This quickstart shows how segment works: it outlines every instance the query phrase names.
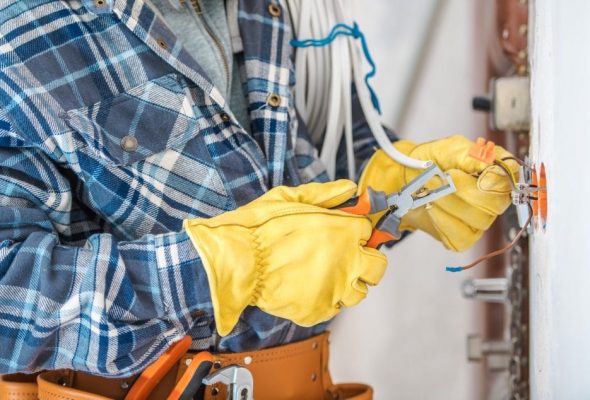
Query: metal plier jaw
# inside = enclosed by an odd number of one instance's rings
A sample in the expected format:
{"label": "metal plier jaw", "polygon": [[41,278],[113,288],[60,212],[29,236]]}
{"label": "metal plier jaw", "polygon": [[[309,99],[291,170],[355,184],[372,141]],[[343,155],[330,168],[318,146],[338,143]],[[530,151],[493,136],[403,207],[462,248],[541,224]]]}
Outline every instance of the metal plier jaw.
{"label": "metal plier jaw", "polygon": [[[389,212],[384,215],[376,225],[376,229],[390,233],[397,238],[401,238],[401,232],[398,230],[401,223],[401,218],[411,210],[424,206],[457,190],[450,176],[442,171],[438,166],[433,164],[405,186],[397,193],[388,196],[387,200]],[[442,185],[433,189],[427,189],[426,184],[436,176],[441,177]]]}
{"label": "metal plier jaw", "polygon": [[243,367],[236,365],[230,365],[214,372],[204,378],[202,382],[205,385],[212,385],[218,383],[225,384],[228,388],[228,395],[227,400],[253,400],[253,377],[250,371]]}
{"label": "metal plier jaw", "polygon": [[[387,203],[389,208],[394,208],[393,213],[401,217],[411,210],[420,207],[456,191],[455,186],[450,176],[442,171],[437,165],[433,164],[405,186],[397,193],[387,196]],[[427,189],[426,184],[436,176],[441,177],[442,185],[433,189]]]}
{"label": "metal plier jaw", "polygon": [[[418,208],[456,191],[456,188],[450,176],[442,171],[437,165],[433,164],[427,168],[398,192],[389,195],[369,188],[359,196],[352,199],[337,207],[341,210],[358,215],[368,215],[386,211],[385,215],[378,221],[371,237],[367,243],[368,247],[378,248],[383,243],[394,240],[398,240],[401,236],[399,229],[402,217],[410,210]],[[427,189],[426,184],[437,175],[442,181],[442,185],[432,189]]]}

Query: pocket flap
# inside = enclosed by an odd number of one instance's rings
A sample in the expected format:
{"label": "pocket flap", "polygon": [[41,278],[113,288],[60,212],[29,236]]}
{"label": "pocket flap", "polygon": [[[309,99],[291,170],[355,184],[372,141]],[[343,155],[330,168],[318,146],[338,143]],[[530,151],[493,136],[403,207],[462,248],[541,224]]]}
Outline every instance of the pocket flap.
{"label": "pocket flap", "polygon": [[116,165],[126,165],[173,147],[181,145],[192,138],[198,133],[197,122],[193,107],[193,101],[185,85],[181,84],[181,77],[174,73],[150,81],[114,97],[103,100],[90,106],[67,111],[64,117],[70,127],[81,135],[84,146],[107,162]]}

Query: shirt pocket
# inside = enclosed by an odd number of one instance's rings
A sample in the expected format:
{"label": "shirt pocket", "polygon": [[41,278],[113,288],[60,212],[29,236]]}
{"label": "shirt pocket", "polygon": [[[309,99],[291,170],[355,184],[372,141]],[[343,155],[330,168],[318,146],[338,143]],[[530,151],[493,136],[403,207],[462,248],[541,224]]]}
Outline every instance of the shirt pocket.
{"label": "shirt pocket", "polygon": [[102,163],[113,166],[123,166],[131,164],[168,149],[178,147],[195,137],[199,131],[198,122],[192,106],[193,102],[185,85],[181,84],[181,77],[174,73],[150,81],[111,98],[105,99],[90,106],[67,111],[63,117],[70,128],[77,133],[76,150],[85,153],[89,156],[99,158]]}
{"label": "shirt pocket", "polygon": [[205,136],[211,129],[211,119],[207,117],[206,105],[199,106],[189,90],[189,82],[182,76],[174,73],[151,80],[117,95],[86,107],[66,111],[62,116],[68,129],[55,140],[64,156],[64,162],[83,181],[80,187],[82,200],[102,216],[119,238],[132,240],[147,235],[180,230],[185,217],[210,217],[235,208],[235,202],[222,171],[212,157],[211,148],[205,143]]}

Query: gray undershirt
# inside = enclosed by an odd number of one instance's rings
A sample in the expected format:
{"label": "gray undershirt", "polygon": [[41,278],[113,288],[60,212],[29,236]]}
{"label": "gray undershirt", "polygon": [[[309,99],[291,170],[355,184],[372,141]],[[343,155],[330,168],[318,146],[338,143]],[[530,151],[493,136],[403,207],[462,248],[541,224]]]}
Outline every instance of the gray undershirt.
{"label": "gray undershirt", "polygon": [[[240,77],[238,66],[232,51],[224,0],[199,0],[203,12],[199,16],[189,1],[182,3],[177,0],[150,0],[157,9],[191,56],[198,62],[212,82],[229,102],[229,108],[246,131],[250,133],[250,120],[247,109],[247,102]],[[208,27],[219,41],[219,49],[207,28]],[[228,81],[225,62],[229,71],[230,78]],[[176,8],[172,3],[176,2]]]}

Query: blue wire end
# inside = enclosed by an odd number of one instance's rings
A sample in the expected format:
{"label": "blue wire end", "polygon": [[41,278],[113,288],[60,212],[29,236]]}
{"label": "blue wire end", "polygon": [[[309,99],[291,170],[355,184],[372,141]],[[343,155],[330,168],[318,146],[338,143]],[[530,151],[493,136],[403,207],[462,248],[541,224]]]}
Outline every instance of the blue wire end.
{"label": "blue wire end", "polygon": [[463,270],[463,267],[453,267],[447,266],[446,269],[447,272],[459,272]]}

